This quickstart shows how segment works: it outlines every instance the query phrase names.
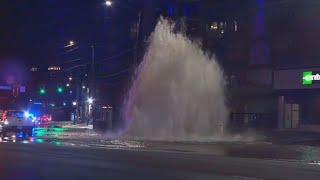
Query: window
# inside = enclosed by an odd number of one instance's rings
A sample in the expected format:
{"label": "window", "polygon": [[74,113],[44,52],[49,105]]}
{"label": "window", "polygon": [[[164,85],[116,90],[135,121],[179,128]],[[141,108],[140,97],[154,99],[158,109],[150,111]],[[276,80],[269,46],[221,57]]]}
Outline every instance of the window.
{"label": "window", "polygon": [[237,32],[238,30],[238,28],[237,21],[234,21],[234,31]]}
{"label": "window", "polygon": [[217,22],[213,22],[210,27],[210,30],[217,30],[218,28],[218,23]]}
{"label": "window", "polygon": [[139,33],[139,23],[137,22],[138,23],[133,23],[131,27],[131,35],[133,38],[137,38]]}
{"label": "window", "polygon": [[168,14],[169,16],[173,16],[174,14],[174,8],[173,4],[169,4],[168,9]]}
{"label": "window", "polygon": [[56,66],[50,66],[49,68],[48,66],[48,71],[59,71],[60,69],[60,67]]}
{"label": "window", "polygon": [[13,117],[24,117],[24,112],[22,111],[8,111],[6,115],[6,116],[10,117],[8,116]]}

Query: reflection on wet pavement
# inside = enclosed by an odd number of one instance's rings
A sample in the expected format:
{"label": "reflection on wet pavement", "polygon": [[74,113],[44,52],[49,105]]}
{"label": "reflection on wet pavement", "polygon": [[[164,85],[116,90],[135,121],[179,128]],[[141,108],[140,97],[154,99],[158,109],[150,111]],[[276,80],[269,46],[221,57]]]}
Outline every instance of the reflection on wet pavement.
{"label": "reflection on wet pavement", "polygon": [[315,164],[320,164],[320,148],[302,145],[278,145],[265,142],[228,142],[206,143],[199,143],[163,142],[142,141],[130,140],[111,139],[104,135],[100,135],[90,130],[84,129],[72,130],[68,128],[56,127],[41,127],[34,130],[33,137],[22,137],[22,134],[14,134],[4,138],[0,138],[0,142],[6,143],[7,142],[12,143],[33,144],[48,143],[57,146],[68,146],[91,147],[114,149],[130,149],[143,150],[170,151],[190,153],[196,153],[228,156],[235,157],[267,159],[290,160],[300,160],[309,162]]}

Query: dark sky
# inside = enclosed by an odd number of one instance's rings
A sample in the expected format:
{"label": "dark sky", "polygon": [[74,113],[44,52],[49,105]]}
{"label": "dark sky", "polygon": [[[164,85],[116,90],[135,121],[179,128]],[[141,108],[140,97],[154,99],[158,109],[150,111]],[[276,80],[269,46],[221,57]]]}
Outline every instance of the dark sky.
{"label": "dark sky", "polygon": [[106,7],[103,0],[0,0],[0,61],[7,57],[12,57],[20,59],[26,64],[31,65],[35,64],[48,65],[60,62],[61,58],[57,55],[63,46],[70,40],[85,42],[96,41],[96,40],[103,41],[106,39],[107,25],[105,21],[108,14]]}

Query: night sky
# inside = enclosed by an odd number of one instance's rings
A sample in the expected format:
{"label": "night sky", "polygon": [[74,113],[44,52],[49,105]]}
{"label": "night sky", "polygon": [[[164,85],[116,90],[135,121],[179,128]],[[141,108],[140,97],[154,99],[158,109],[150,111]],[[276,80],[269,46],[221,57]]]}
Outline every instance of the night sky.
{"label": "night sky", "polygon": [[107,18],[109,13],[107,8],[104,4],[104,0],[17,0],[1,0],[0,5],[0,54],[0,62],[9,57],[20,60],[27,65],[33,65],[44,66],[61,62],[61,57],[57,56],[65,44],[70,40],[89,43],[93,41],[103,42],[108,40],[108,25]]}

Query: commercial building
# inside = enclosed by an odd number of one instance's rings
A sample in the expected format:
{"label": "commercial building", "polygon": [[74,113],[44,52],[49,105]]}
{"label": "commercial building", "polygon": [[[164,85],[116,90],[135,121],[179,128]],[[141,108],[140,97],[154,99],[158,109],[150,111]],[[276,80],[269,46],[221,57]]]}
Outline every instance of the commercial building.
{"label": "commercial building", "polygon": [[298,128],[320,124],[318,118],[320,111],[316,108],[320,101],[320,97],[317,92],[320,86],[318,83],[320,66],[319,35],[320,27],[316,21],[319,17],[320,2],[314,1],[301,1],[295,0],[291,1],[255,0],[238,1],[226,0],[168,0],[164,1],[146,1],[144,10],[143,31],[144,38],[148,36],[152,30],[160,14],[174,19],[185,18],[188,36],[192,38],[199,38],[203,43],[204,49],[215,53],[226,74],[230,93],[230,107],[235,119],[239,119],[245,124],[253,123],[257,126],[273,128]]}
{"label": "commercial building", "polygon": [[[260,45],[252,46],[250,50],[260,46],[261,47],[257,54],[251,53],[249,66],[252,70],[247,72],[247,82],[252,83],[261,88],[257,92],[261,98],[251,100],[251,106],[247,110],[259,113],[268,110],[268,113],[277,113],[277,119],[276,128],[293,128],[316,127],[320,122],[318,119],[319,112],[316,107],[319,98],[317,94],[319,87],[316,82],[318,78],[317,73],[319,65],[318,37],[320,27],[315,23],[315,19],[319,18],[318,11],[320,7],[316,1],[261,1],[257,5],[258,11],[256,20],[261,16],[264,20],[261,26],[263,29],[263,35],[260,41]],[[252,62],[260,66],[258,69]],[[265,90],[261,90],[264,86]]]}

